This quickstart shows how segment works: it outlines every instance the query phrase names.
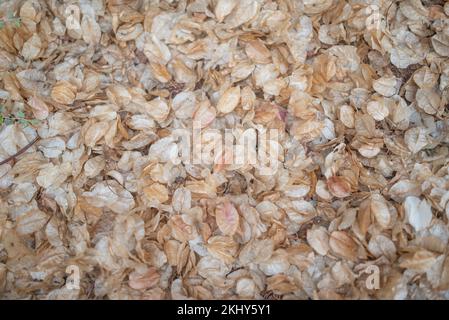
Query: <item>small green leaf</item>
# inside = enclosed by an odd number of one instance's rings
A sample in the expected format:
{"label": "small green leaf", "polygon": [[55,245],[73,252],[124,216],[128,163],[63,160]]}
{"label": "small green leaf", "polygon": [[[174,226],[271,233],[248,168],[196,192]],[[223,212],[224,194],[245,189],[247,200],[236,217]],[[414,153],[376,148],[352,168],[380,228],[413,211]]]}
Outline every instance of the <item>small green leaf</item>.
{"label": "small green leaf", "polygon": [[27,127],[29,125],[27,120],[25,119],[19,119],[18,122],[25,127]]}
{"label": "small green leaf", "polygon": [[4,121],[4,119],[3,115],[0,114],[0,125],[2,125]]}
{"label": "small green leaf", "polygon": [[21,118],[25,118],[25,115],[23,111],[18,111],[16,114],[17,117],[23,119]]}
{"label": "small green leaf", "polygon": [[40,122],[40,120],[36,119],[33,119],[29,120],[29,123],[32,125],[38,125]]}

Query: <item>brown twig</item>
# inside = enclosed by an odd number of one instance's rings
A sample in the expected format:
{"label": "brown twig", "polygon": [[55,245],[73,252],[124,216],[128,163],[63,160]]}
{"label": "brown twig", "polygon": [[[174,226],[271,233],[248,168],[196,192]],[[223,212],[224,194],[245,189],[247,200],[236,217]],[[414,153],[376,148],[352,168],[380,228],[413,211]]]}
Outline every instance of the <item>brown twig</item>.
{"label": "brown twig", "polygon": [[34,139],[24,147],[21,149],[15,154],[0,162],[0,165],[6,164],[7,163],[14,159],[15,159],[22,154],[34,144],[41,138],[38,136]]}

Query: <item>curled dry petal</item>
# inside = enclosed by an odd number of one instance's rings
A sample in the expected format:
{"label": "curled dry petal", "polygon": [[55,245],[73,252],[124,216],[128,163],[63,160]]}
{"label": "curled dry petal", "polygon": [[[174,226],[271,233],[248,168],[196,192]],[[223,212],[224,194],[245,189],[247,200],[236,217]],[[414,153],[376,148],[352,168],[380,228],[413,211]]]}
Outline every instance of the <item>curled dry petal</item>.
{"label": "curled dry petal", "polygon": [[95,45],[99,43],[100,41],[101,36],[101,32],[100,25],[91,17],[87,15],[84,15],[81,21],[81,27],[83,35],[83,40],[90,45]]}
{"label": "curled dry petal", "polygon": [[349,196],[351,192],[351,186],[349,182],[348,182],[346,178],[338,176],[332,176],[327,180],[327,184],[328,188],[332,195],[333,195],[339,198],[343,198]]}
{"label": "curled dry petal", "polygon": [[337,255],[349,260],[354,261],[357,259],[357,248],[358,248],[357,244],[346,232],[342,231],[335,231],[330,234],[329,245],[331,250]]}
{"label": "curled dry petal", "polygon": [[431,207],[425,199],[421,200],[420,198],[413,196],[408,196],[404,202],[404,208],[407,219],[409,223],[413,226],[416,231],[420,231],[426,228],[430,225],[432,218],[432,214]]}
{"label": "curled dry petal", "polygon": [[60,81],[52,88],[51,95],[52,99],[57,102],[65,105],[69,105],[73,103],[75,99],[76,95],[76,87],[67,81]]}
{"label": "curled dry petal", "polygon": [[428,270],[433,266],[436,261],[436,254],[426,250],[422,249],[415,252],[403,255],[400,260],[400,267],[411,270],[419,272],[424,272]]}
{"label": "curled dry petal", "polygon": [[154,183],[144,188],[143,191],[145,195],[148,200],[156,200],[160,203],[165,203],[168,199],[168,192],[167,188],[163,185],[159,183]]}
{"label": "curled dry petal", "polygon": [[22,56],[28,61],[36,59],[39,55],[41,51],[42,47],[42,43],[40,38],[38,34],[33,34],[33,36],[26,41],[23,46],[22,51]]}
{"label": "curled dry petal", "polygon": [[116,36],[117,40],[122,41],[129,41],[134,40],[143,32],[143,28],[141,24],[126,24],[121,26],[120,26],[116,33]]}
{"label": "curled dry petal", "polygon": [[106,207],[116,213],[122,214],[126,214],[134,207],[135,203],[134,199],[132,195],[129,191],[124,188],[114,180],[111,181],[99,182],[94,185],[92,190],[88,192],[84,192],[83,195],[90,204],[96,207]]}
{"label": "curled dry petal", "polygon": [[271,54],[270,52],[264,44],[259,40],[252,40],[247,43],[245,47],[245,51],[249,58],[254,62],[260,64],[266,64],[271,62]]}
{"label": "curled dry petal", "polygon": [[236,87],[232,87],[226,90],[220,98],[217,105],[217,110],[222,113],[229,113],[233,111],[238,105],[240,101],[240,87],[238,86]]}
{"label": "curled dry petal", "polygon": [[156,121],[164,121],[167,117],[170,111],[170,109],[168,105],[163,99],[157,98],[156,98],[145,104],[145,112]]}
{"label": "curled dry petal", "polygon": [[230,14],[237,4],[237,0],[218,0],[216,4],[214,12],[218,22],[222,22],[226,16]]}
{"label": "curled dry petal", "polygon": [[389,110],[387,106],[381,101],[369,101],[367,105],[367,112],[377,121],[381,121],[386,118],[389,114]]}
{"label": "curled dry petal", "polygon": [[429,142],[427,136],[427,130],[423,128],[419,127],[414,127],[416,128],[411,128],[405,132],[404,137],[404,141],[411,152],[416,153],[428,145]]}
{"label": "curled dry petal", "polygon": [[372,82],[373,83],[373,87],[376,92],[386,97],[390,97],[397,93],[397,79],[394,77],[382,77]]}
{"label": "curled dry petal", "polygon": [[231,236],[235,234],[238,228],[239,224],[239,215],[237,210],[231,202],[225,200],[225,202],[217,206],[215,213],[216,217],[216,221],[219,228],[221,232],[225,235]]}
{"label": "curled dry petal", "polygon": [[265,239],[263,240],[253,240],[248,243],[244,246],[240,252],[239,257],[240,262],[245,265],[252,262],[255,263],[259,263],[268,260],[271,256],[273,252],[274,248],[274,242],[270,239]]}
{"label": "curled dry petal", "polygon": [[224,236],[216,236],[209,238],[208,243],[206,246],[211,255],[227,264],[231,263],[235,260],[238,247],[237,243],[230,237]]}
{"label": "curled dry petal", "polygon": [[309,229],[307,232],[307,241],[314,250],[321,255],[326,255],[329,250],[329,237],[327,232],[325,228],[321,226],[313,229]]}
{"label": "curled dry petal", "polygon": [[441,95],[435,90],[431,88],[429,89],[418,89],[416,93],[416,101],[419,108],[420,108],[428,114],[433,115],[437,113],[439,111],[441,102]]}
{"label": "curled dry petal", "polygon": [[383,235],[376,235],[371,238],[369,243],[368,246],[369,251],[377,258],[384,256],[393,261],[396,259],[396,247],[392,240],[391,240],[387,237]]}
{"label": "curled dry petal", "polygon": [[355,114],[354,110],[351,106],[347,105],[342,105],[339,110],[339,119],[346,127],[350,128],[354,128],[355,124]]}
{"label": "curled dry petal", "polygon": [[391,221],[391,216],[387,203],[385,199],[382,195],[376,193],[371,196],[371,211],[373,214],[377,222],[382,228],[386,228],[390,225]]}
{"label": "curled dry petal", "polygon": [[211,106],[208,102],[204,103],[201,103],[197,110],[195,112],[193,118],[194,122],[200,123],[199,124],[201,128],[202,128],[206,127],[214,121],[216,117],[216,109]]}
{"label": "curled dry petal", "polygon": [[137,270],[132,272],[129,276],[129,286],[134,289],[139,290],[144,290],[155,286],[159,282],[160,276],[156,269],[157,268],[151,267],[146,270],[138,271]]}
{"label": "curled dry petal", "polygon": [[42,100],[36,96],[33,96],[28,99],[28,105],[31,107],[33,114],[36,118],[36,119],[43,120],[47,118],[49,114],[49,109],[46,103]]}

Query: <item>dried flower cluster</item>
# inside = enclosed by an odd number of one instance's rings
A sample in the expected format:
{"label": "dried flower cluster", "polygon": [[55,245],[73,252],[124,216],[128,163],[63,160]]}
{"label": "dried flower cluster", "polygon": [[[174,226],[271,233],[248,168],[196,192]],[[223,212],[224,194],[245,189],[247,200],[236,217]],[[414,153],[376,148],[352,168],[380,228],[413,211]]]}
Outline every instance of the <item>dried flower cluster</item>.
{"label": "dried flower cluster", "polygon": [[[449,299],[449,116],[449,2],[430,0],[70,0],[13,0],[1,2],[0,16],[11,10],[21,24],[4,24],[0,30],[0,101],[4,114],[39,120],[26,126],[19,122],[3,123],[0,132],[0,298],[75,299]],[[236,138],[247,128],[279,130],[277,169],[272,175],[261,174],[261,168],[253,165],[230,165],[225,161],[230,153],[221,154],[215,164],[172,163],[170,156],[179,152],[178,138],[172,133],[177,129],[192,129],[194,121],[201,123],[201,131],[231,129]],[[66,285],[76,276],[66,274],[67,267],[79,269],[79,288]],[[369,286],[371,276],[379,276],[379,287]]]}

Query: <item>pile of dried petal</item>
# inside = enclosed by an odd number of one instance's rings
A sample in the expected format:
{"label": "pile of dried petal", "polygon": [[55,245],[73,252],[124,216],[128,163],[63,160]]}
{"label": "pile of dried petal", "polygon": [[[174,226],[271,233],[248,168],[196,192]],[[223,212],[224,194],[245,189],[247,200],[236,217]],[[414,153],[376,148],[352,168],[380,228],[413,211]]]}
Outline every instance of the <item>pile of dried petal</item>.
{"label": "pile of dried petal", "polygon": [[[8,2],[21,25],[5,24],[0,30],[0,102],[8,112],[23,110],[27,118],[39,119],[38,125],[3,124],[0,132],[0,194],[0,298],[67,299],[428,299],[449,298],[449,116],[449,2],[434,0],[190,0],[17,0]],[[276,174],[262,175],[258,166],[172,163],[169,155],[179,153],[175,129],[191,129],[195,120],[201,122],[201,130],[232,128],[236,134],[250,127],[281,130],[280,153]],[[366,26],[374,9],[380,20],[375,30]],[[66,284],[68,278],[76,282],[77,273],[68,276],[67,270],[79,270],[79,288]],[[379,275],[379,286],[371,286],[373,277]],[[15,153],[35,140],[20,156]]]}

